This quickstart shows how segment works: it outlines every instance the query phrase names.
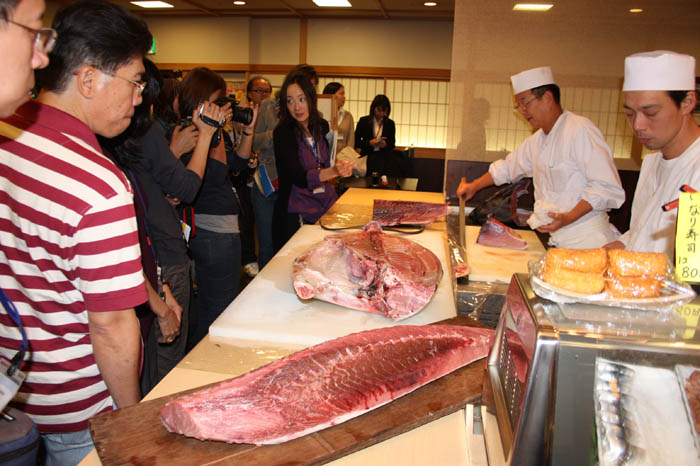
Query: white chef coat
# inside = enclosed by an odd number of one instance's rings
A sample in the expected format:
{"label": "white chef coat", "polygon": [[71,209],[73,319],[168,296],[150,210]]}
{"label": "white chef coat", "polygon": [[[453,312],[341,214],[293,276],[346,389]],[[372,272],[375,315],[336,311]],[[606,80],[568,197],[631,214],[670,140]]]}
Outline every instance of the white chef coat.
{"label": "white chef coat", "polygon": [[646,155],[643,161],[632,205],[630,228],[620,239],[628,250],[643,252],[664,252],[671,262],[674,257],[677,209],[666,212],[661,209],[663,205],[678,198],[681,185],[686,184],[700,191],[700,136],[679,157],[669,160],[664,159],[661,152]]}
{"label": "white chef coat", "polygon": [[551,235],[552,243],[559,247],[584,248],[596,248],[616,239],[620,233],[609,223],[606,212],[622,205],[625,197],[618,173],[613,161],[612,152],[599,129],[587,118],[565,111],[558,118],[549,134],[540,129],[524,141],[522,145],[504,159],[493,162],[488,169],[496,185],[515,182],[530,175],[533,179],[535,200],[559,207],[562,212],[569,212],[581,200],[585,200],[592,206],[592,210],[571,224],[559,229]]}

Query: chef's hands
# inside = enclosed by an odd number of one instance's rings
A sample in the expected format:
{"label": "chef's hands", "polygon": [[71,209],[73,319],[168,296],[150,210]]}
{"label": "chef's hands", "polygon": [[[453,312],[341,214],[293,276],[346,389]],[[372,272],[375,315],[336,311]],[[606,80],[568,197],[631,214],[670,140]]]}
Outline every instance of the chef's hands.
{"label": "chef's hands", "polygon": [[548,216],[554,220],[551,223],[538,227],[536,230],[542,233],[550,233],[554,232],[563,227],[571,223],[571,221],[567,213],[558,213],[548,212]]}
{"label": "chef's hands", "polygon": [[466,181],[466,178],[462,178],[458,187],[457,192],[458,197],[462,198],[466,201],[471,199],[479,190],[478,186],[474,182],[470,183]]}
{"label": "chef's hands", "polygon": [[625,248],[625,244],[621,241],[614,241],[612,242],[604,245],[603,248],[607,250],[608,249],[623,249]]}
{"label": "chef's hands", "polygon": [[338,176],[342,178],[348,177],[352,175],[352,170],[355,166],[355,163],[347,160],[337,160],[334,166],[334,168]]}
{"label": "chef's hands", "polygon": [[163,284],[163,290],[165,298],[164,306],[159,307],[159,311],[155,311],[157,316],[157,320],[162,336],[157,339],[158,343],[172,343],[180,332],[180,327],[182,311],[182,307],[177,302],[171,292],[169,285]]}

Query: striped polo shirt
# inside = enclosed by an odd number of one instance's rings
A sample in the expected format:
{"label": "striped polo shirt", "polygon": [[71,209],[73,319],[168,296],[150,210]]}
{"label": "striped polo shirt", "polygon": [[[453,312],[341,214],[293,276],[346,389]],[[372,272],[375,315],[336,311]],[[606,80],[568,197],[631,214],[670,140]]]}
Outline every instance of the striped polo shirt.
{"label": "striped polo shirt", "polygon": [[[131,188],[126,178],[102,152],[95,136],[83,122],[53,107],[30,101],[18,109],[15,115],[0,121],[0,286],[14,302],[21,316],[30,344],[23,370],[28,376],[13,402],[37,423],[41,432],[74,432],[87,428],[87,420],[97,413],[111,409],[112,400],[95,361],[88,326],[88,311],[100,312],[131,308],[146,301]],[[12,358],[21,344],[20,332],[4,310],[0,308],[0,354]]]}

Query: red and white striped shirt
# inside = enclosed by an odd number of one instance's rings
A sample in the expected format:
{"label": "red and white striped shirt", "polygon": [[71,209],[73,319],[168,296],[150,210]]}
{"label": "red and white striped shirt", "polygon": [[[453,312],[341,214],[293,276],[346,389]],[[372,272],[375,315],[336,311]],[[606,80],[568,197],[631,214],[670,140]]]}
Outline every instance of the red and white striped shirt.
{"label": "red and white striped shirt", "polygon": [[[88,328],[88,310],[98,312],[132,308],[146,300],[130,183],[112,162],[102,154],[95,136],[83,122],[57,109],[32,101],[20,107],[15,115],[0,122],[0,286],[14,302],[21,316],[29,341],[27,360],[21,368],[28,376],[14,400],[15,404],[32,418],[43,432],[74,432],[87,428],[87,420],[97,413],[111,409],[112,400],[96,364]],[[11,359],[21,345],[20,331],[4,311],[0,309],[0,353]]]}

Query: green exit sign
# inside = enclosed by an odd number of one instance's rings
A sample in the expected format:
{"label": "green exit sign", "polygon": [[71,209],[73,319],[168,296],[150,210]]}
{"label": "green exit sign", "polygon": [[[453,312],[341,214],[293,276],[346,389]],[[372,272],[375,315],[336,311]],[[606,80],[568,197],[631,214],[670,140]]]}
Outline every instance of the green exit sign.
{"label": "green exit sign", "polygon": [[156,42],[154,37],[152,40],[152,44],[150,49],[148,52],[149,55],[154,55],[156,52]]}

